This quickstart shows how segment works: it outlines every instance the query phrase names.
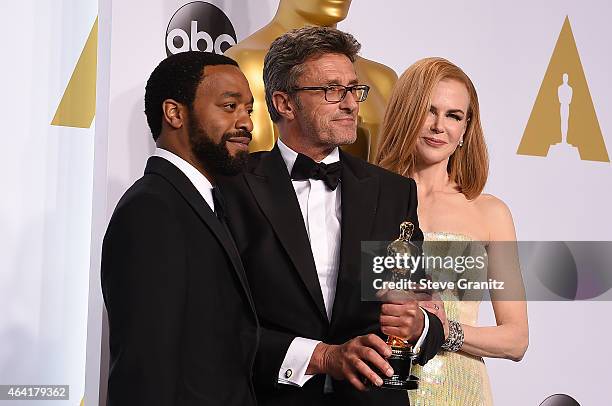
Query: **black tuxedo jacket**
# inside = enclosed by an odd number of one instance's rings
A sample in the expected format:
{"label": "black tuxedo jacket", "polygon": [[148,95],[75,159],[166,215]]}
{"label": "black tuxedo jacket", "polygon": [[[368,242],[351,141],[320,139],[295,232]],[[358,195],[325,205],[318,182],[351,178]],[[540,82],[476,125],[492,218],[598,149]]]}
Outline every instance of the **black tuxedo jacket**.
{"label": "black tuxedo jacket", "polygon": [[105,235],[102,256],[102,287],[109,318],[111,359],[108,390],[108,405],[199,405],[255,405],[252,372],[258,338],[258,323],[243,267],[231,236],[187,177],[171,163],[160,157],[150,157],[144,175],[124,195],[116,207]]}
{"label": "black tuxedo jacket", "polygon": [[[331,321],[327,316],[307,233],[297,199],[285,164],[277,146],[272,151],[252,153],[248,169],[244,174],[219,180],[226,199],[230,227],[244,263],[262,329],[255,365],[254,376],[258,400],[261,405],[303,405],[320,404],[322,399],[324,375],[313,377],[301,388],[278,384],[278,373],[290,343],[297,336],[320,340],[327,343],[340,344],[360,335],[376,333],[382,336],[379,323],[380,303],[361,301],[360,241],[392,241],[399,235],[399,224],[408,219],[416,225],[414,238],[422,241],[423,235],[418,227],[416,186],[414,181],[392,173],[341,152],[340,157],[343,164],[341,186],[341,233],[340,264]],[[408,399],[405,391],[375,390],[360,394],[346,381],[332,383],[338,404],[364,405],[407,406]],[[438,317],[429,314],[430,324],[428,338],[421,349],[419,361],[422,365],[435,355],[443,341],[443,329]]]}

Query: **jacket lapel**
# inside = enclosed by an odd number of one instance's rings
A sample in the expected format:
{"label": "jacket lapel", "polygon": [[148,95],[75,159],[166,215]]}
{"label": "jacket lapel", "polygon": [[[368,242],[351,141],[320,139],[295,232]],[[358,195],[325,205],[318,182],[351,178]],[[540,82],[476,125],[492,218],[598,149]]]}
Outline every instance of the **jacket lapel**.
{"label": "jacket lapel", "polygon": [[255,313],[255,306],[249,290],[247,279],[240,257],[233,241],[228,233],[204,199],[192,183],[176,166],[164,159],[159,157],[150,157],[146,165],[145,173],[155,173],[165,178],[183,197],[213,234],[225,250],[229,258],[238,277],[252,309]]}
{"label": "jacket lapel", "polygon": [[[373,223],[377,210],[377,203],[379,192],[379,179],[366,171],[364,162],[359,159],[340,151],[343,168],[341,184],[341,209],[342,215],[341,228],[340,262],[332,318],[332,330],[336,321],[343,318],[342,314],[350,309],[352,299],[349,290],[352,285],[361,288],[361,272],[359,264],[361,241],[368,241],[370,237]],[[351,262],[358,265],[351,267]]]}
{"label": "jacket lapel", "polygon": [[276,145],[270,152],[265,154],[251,173],[245,173],[246,180],[255,198],[301,278],[323,318],[327,319],[322,293],[304,221],[292,183],[284,161]]}

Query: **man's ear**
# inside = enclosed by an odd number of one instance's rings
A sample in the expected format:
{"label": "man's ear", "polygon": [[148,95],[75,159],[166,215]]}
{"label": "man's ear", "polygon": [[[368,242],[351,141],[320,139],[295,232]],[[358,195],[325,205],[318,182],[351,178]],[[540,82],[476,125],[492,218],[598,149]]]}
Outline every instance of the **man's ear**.
{"label": "man's ear", "polygon": [[163,119],[170,127],[174,129],[178,129],[182,127],[184,123],[185,116],[184,105],[172,99],[167,99],[162,102]]}
{"label": "man's ear", "polygon": [[293,120],[295,117],[295,112],[296,106],[294,102],[288,94],[284,92],[279,91],[275,91],[272,96],[272,101],[274,106],[278,112],[281,116],[288,120]]}

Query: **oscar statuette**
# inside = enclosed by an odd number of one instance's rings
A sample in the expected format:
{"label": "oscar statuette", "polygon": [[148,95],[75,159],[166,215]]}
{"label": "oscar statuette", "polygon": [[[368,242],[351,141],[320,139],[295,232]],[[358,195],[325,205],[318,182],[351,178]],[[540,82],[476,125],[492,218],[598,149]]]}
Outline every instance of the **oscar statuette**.
{"label": "oscar statuette", "polygon": [[[382,388],[405,390],[418,388],[418,378],[411,374],[412,364],[417,355],[414,350],[412,345],[400,337],[392,336],[388,336],[386,342],[390,346],[392,353],[387,360],[394,372],[391,377],[380,375],[383,382]],[[394,258],[398,256],[406,258],[420,255],[420,248],[414,244],[411,240],[414,229],[413,223],[406,221],[400,224],[400,233],[399,237],[388,245],[387,250],[387,255]],[[392,282],[396,282],[409,281],[412,274],[410,270],[405,268],[396,267],[388,272],[387,279]],[[412,292],[404,291],[399,292],[404,293],[409,296]]]}

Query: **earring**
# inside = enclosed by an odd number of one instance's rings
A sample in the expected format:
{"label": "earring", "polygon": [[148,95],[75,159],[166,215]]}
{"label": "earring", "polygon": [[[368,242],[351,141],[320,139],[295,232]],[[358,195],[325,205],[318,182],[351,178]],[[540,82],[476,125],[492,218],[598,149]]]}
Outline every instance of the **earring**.
{"label": "earring", "polygon": [[461,147],[462,147],[464,143],[463,139],[464,138],[460,139],[458,146]]}

